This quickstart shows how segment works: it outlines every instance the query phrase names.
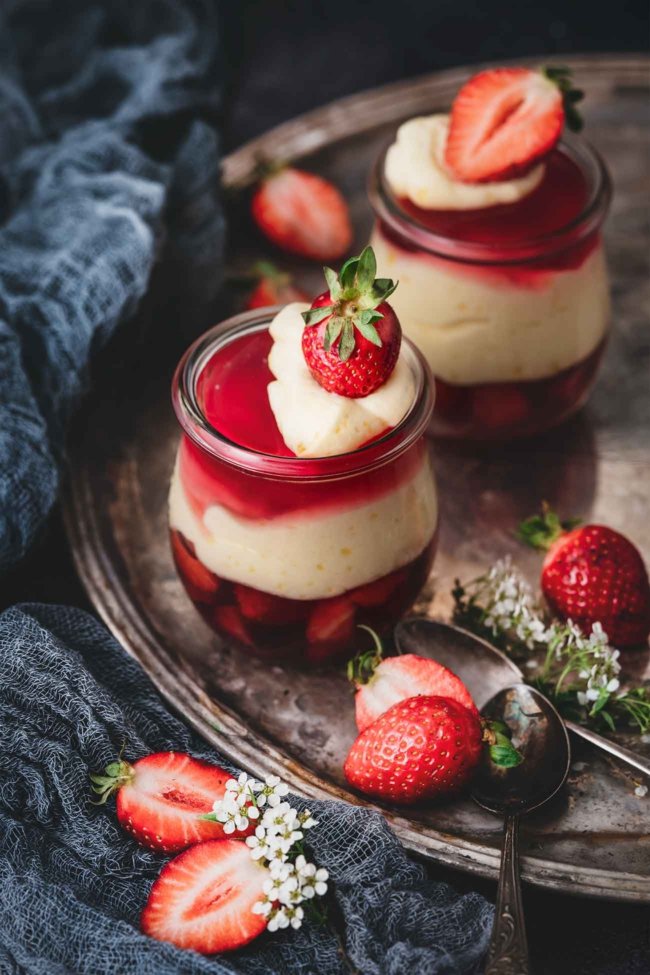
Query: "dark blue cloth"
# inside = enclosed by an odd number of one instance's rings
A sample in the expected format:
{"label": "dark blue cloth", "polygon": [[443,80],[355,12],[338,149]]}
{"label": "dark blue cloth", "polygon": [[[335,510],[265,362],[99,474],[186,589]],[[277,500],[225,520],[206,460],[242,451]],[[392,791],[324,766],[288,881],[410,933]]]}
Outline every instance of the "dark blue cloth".
{"label": "dark blue cloth", "polygon": [[88,382],[89,358],[134,311],[145,292],[154,262],[167,246],[178,262],[212,270],[203,275],[207,289],[217,287],[224,224],[218,200],[217,141],[212,121],[217,104],[216,53],[218,33],[210,0],[2,0],[0,16],[0,571],[24,555],[56,498],[66,424]]}
{"label": "dark blue cloth", "polygon": [[[264,934],[246,949],[209,959],[148,938],[138,932],[137,919],[164,859],[138,846],[117,824],[112,800],[102,808],[90,804],[88,771],[100,769],[115,756],[126,738],[126,757],[133,759],[157,750],[182,749],[208,760],[218,758],[168,711],[141,670],[95,620],[81,611],[49,606],[26,606],[6,610],[0,621],[0,973],[39,975],[214,975],[228,972],[262,975],[349,975],[350,967],[343,961],[338,941],[329,928],[307,923],[298,931]],[[427,880],[424,870],[409,860],[381,816],[340,802],[314,802],[309,804],[320,824],[309,833],[319,863],[330,871],[344,925],[348,957],[360,975],[439,975],[475,971],[487,942],[493,912],[478,894],[457,895],[446,885]]]}

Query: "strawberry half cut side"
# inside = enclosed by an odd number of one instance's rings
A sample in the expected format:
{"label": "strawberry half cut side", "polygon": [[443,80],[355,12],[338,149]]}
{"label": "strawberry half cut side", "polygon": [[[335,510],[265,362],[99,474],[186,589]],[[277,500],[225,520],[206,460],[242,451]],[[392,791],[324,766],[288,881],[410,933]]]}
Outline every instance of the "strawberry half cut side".
{"label": "strawberry half cut side", "polygon": [[513,67],[487,70],[475,75],[462,87],[453,103],[445,155],[446,164],[456,178],[469,183],[500,181],[523,175],[551,151],[559,141],[565,122],[576,131],[582,124],[576,109],[577,102],[583,97],[583,93],[573,88],[569,68],[549,67],[541,70]]}
{"label": "strawberry half cut side", "polygon": [[179,851],[192,844],[211,839],[221,839],[224,835],[221,824],[200,818],[212,810],[215,800],[223,797],[226,783],[232,776],[219,767],[178,752],[163,752],[146,756],[132,764],[121,759],[108,765],[104,774],[91,776],[94,791],[99,797],[99,804],[105,802],[116,791],[116,811],[119,822],[139,843],[155,851],[168,853]]}
{"label": "strawberry half cut side", "polygon": [[462,681],[450,670],[435,660],[414,654],[405,654],[384,658],[382,642],[376,633],[368,627],[360,625],[371,634],[375,645],[373,649],[360,654],[348,663],[348,678],[356,686],[355,703],[355,715],[358,731],[362,731],[396,703],[419,695],[444,697],[458,702],[478,717],[478,712],[470,693]]}
{"label": "strawberry half cut side", "polygon": [[264,931],[267,920],[260,914],[253,913],[253,904],[263,899],[263,885],[269,870],[251,858],[249,847],[240,840],[205,841],[192,847],[166,864],[151,890],[141,917],[141,929],[143,933],[158,940],[170,942],[183,949],[191,949],[204,954],[213,954],[238,948],[250,942]]}

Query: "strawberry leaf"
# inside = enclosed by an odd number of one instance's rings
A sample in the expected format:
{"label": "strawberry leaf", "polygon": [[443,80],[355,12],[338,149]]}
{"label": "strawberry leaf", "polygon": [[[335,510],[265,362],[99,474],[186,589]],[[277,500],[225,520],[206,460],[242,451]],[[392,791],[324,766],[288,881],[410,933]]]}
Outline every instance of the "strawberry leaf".
{"label": "strawberry leaf", "polygon": [[352,354],[355,347],[354,328],[350,319],[345,319],[342,329],[342,332],[338,347],[339,356],[340,360],[344,362],[348,360]]}
{"label": "strawberry leaf", "polygon": [[490,746],[489,751],[490,758],[493,763],[499,767],[504,768],[517,767],[524,759],[509,741],[507,745],[498,744]]}
{"label": "strawberry leaf", "polygon": [[370,322],[366,321],[362,321],[361,317],[359,317],[356,322],[356,326],[364,337],[373,344],[378,347],[382,347],[382,341],[374,325]]}
{"label": "strawberry leaf", "polygon": [[323,269],[324,274],[328,287],[329,292],[331,297],[334,302],[337,301],[341,294],[341,287],[337,273],[332,268],[325,266]]}
{"label": "strawberry leaf", "polygon": [[333,316],[327,324],[324,337],[323,346],[326,352],[329,352],[332,346],[339,336],[342,330],[345,320],[342,318]]}
{"label": "strawberry leaf", "polygon": [[394,282],[390,279],[381,278],[377,278],[374,283],[372,290],[372,295],[375,305],[379,304],[385,301],[393,294],[397,287],[398,282]]}
{"label": "strawberry leaf", "polygon": [[353,257],[344,263],[339,274],[339,278],[342,290],[345,292],[353,288],[355,281],[357,269],[359,262],[359,257]]}
{"label": "strawberry leaf", "polygon": [[306,326],[312,326],[318,324],[334,312],[334,305],[311,308],[307,312],[302,312],[301,314]]}
{"label": "strawberry leaf", "polygon": [[367,246],[362,253],[359,258],[356,274],[356,283],[359,291],[363,292],[368,291],[372,288],[375,278],[377,268],[375,255],[372,247]]}

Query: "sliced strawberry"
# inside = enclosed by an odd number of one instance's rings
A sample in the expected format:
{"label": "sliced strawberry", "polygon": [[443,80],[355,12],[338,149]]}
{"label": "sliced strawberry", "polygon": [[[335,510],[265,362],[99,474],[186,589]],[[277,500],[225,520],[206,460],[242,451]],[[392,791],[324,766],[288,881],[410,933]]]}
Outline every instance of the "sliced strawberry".
{"label": "sliced strawberry", "polygon": [[220,631],[224,631],[230,636],[241,643],[247,646],[253,646],[253,639],[244,620],[237,607],[229,605],[225,605],[216,607],[213,618],[215,627]]}
{"label": "sliced strawberry", "polygon": [[180,532],[172,530],[170,536],[173,555],[179,573],[190,595],[195,601],[211,603],[219,587],[219,578],[204,566],[189,549],[185,539]]}
{"label": "sliced strawberry", "polygon": [[574,106],[583,94],[572,90],[568,70],[548,68],[542,71],[514,67],[486,70],[474,76],[462,87],[453,103],[445,155],[446,164],[458,179],[467,182],[484,182],[510,179],[526,172],[551,151],[560,139],[565,118],[576,128],[580,124]]}
{"label": "sliced strawberry", "polygon": [[264,931],[267,922],[262,915],[253,912],[254,903],[263,899],[263,885],[269,870],[251,858],[250,849],[241,840],[230,840],[202,842],[167,863],[152,887],[140,920],[141,932],[157,940],[170,942],[181,948],[208,954],[233,950],[250,942]]}
{"label": "sliced strawberry", "polygon": [[246,301],[245,308],[251,310],[256,308],[296,302],[304,302],[310,300],[309,296],[299,288],[291,284],[291,274],[279,271],[271,262],[258,262],[254,269],[259,278],[258,282]]}
{"label": "sliced strawberry", "polygon": [[406,569],[400,569],[375,581],[351,590],[348,594],[349,598],[355,605],[365,607],[373,607],[381,605],[389,598],[406,577]]}
{"label": "sliced strawberry", "polygon": [[526,396],[513,385],[504,383],[500,384],[478,386],[474,389],[472,397],[472,413],[477,425],[487,430],[494,431],[504,430],[521,425],[530,416],[531,406]]}
{"label": "sliced strawberry", "polygon": [[285,250],[318,261],[337,260],[349,249],[353,237],[348,206],[339,191],[331,183],[319,176],[291,167],[286,167],[275,172],[263,180],[253,196],[251,207],[252,215],[257,225],[268,238]]}
{"label": "sliced strawberry", "polygon": [[363,626],[372,636],[375,644],[372,650],[360,654],[348,663],[348,677],[356,685],[355,706],[355,716],[358,729],[362,731],[371,724],[382,714],[399,701],[418,696],[436,696],[448,698],[461,704],[473,713],[478,714],[474,701],[464,683],[450,670],[433,659],[413,654],[404,654],[384,659],[382,642],[372,629]]}
{"label": "sliced strawberry", "polygon": [[305,600],[295,600],[277,596],[240,584],[235,584],[234,591],[241,612],[244,617],[252,621],[271,624],[287,624],[304,619],[313,603]]}
{"label": "sliced strawberry", "polygon": [[141,844],[156,851],[168,853],[183,849],[189,845],[209,839],[223,838],[224,834],[220,824],[201,819],[202,815],[212,811],[215,800],[223,796],[226,782],[232,776],[219,767],[177,752],[163,752],[146,756],[132,764],[122,760],[109,764],[104,775],[92,775],[93,789],[100,797],[100,803],[105,802],[113,792],[117,792],[116,811],[119,822]]}
{"label": "sliced strawberry", "polygon": [[333,597],[335,598],[320,601],[316,606],[309,619],[306,635],[309,646],[307,652],[308,659],[314,662],[319,662],[329,658],[342,651],[351,641],[354,635],[355,623],[355,607],[347,597]]}

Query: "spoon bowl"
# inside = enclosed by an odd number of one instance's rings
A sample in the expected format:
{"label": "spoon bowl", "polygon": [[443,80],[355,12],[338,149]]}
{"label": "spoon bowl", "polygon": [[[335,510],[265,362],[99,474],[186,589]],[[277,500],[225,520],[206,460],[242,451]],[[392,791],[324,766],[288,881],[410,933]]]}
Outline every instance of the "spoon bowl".
{"label": "spoon bowl", "polygon": [[507,768],[497,766],[486,756],[475,777],[471,796],[483,807],[494,813],[527,813],[540,806],[554,796],[564,784],[570,768],[570,743],[564,723],[554,707],[539,691],[527,685],[519,683],[498,692],[482,709],[483,718],[504,722],[509,728],[514,746],[523,758],[519,765]]}

